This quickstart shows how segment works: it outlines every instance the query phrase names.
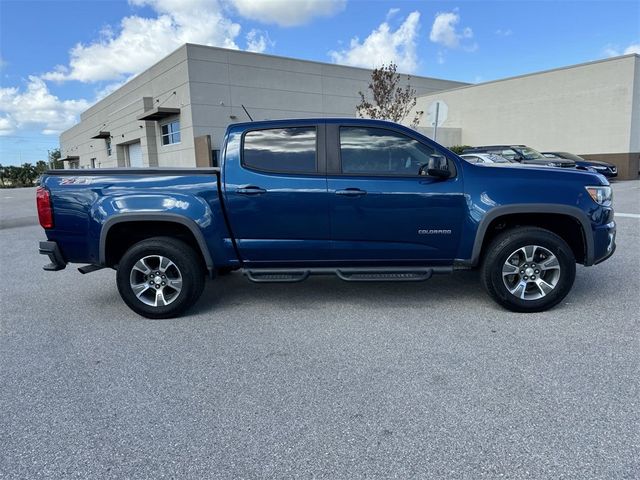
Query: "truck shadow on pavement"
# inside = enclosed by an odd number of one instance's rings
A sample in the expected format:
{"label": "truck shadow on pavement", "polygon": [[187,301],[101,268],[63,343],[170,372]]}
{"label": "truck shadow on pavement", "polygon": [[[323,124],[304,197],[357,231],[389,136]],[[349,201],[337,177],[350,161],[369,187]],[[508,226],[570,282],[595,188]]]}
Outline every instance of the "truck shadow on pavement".
{"label": "truck shadow on pavement", "polygon": [[[306,310],[333,308],[336,312],[342,306],[391,309],[412,307],[425,308],[438,308],[441,312],[464,303],[467,307],[510,313],[490,300],[481,284],[478,270],[454,272],[450,275],[436,275],[425,282],[371,282],[355,283],[345,282],[333,276],[318,276],[299,283],[254,284],[238,272],[208,280],[200,300],[188,311],[187,315],[197,315],[214,311],[221,312],[248,305],[270,305],[286,310]],[[598,292],[588,270],[580,268],[574,286],[568,297],[553,309],[573,308],[576,304],[588,304]]]}
{"label": "truck shadow on pavement", "polygon": [[333,276],[313,277],[303,282],[296,283],[256,284],[250,282],[241,273],[237,272],[208,281],[202,296],[196,305],[189,310],[189,314],[200,314],[209,311],[231,309],[239,305],[262,304],[276,305],[285,309],[316,309],[326,307],[339,307],[338,303],[352,306],[381,307],[385,308],[425,306],[435,301],[441,304],[455,303],[461,298],[481,302],[485,305],[490,302],[480,284],[478,271],[462,271],[449,275],[437,275],[424,282],[371,282],[355,283],[345,282]]}

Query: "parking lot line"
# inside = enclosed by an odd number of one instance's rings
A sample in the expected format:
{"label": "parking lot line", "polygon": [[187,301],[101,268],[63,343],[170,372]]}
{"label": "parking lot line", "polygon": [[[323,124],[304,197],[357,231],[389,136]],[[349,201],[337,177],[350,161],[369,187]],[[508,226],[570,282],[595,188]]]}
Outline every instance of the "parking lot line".
{"label": "parking lot line", "polygon": [[615,215],[617,217],[635,218],[640,219],[640,214],[626,213],[620,213],[616,212]]}

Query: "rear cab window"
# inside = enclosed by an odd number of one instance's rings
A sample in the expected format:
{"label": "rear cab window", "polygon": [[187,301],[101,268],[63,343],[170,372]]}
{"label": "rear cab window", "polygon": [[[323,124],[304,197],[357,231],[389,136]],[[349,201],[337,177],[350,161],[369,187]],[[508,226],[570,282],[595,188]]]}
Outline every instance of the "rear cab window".
{"label": "rear cab window", "polygon": [[248,131],[244,135],[242,149],[242,167],[265,172],[282,173],[316,174],[318,170],[317,153],[317,129],[313,126],[288,127],[253,130]]}

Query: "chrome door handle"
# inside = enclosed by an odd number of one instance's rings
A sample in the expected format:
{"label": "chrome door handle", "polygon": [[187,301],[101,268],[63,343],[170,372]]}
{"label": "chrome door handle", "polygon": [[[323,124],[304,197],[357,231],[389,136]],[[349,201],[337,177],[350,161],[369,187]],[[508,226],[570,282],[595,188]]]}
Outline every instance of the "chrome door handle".
{"label": "chrome door handle", "polygon": [[251,186],[241,187],[236,189],[236,193],[240,194],[249,195],[255,195],[262,194],[266,193],[266,190],[260,187],[249,185]]}
{"label": "chrome door handle", "polygon": [[362,190],[358,188],[349,188],[341,190],[336,190],[335,193],[336,195],[349,196],[360,196],[365,195],[368,193],[364,190]]}

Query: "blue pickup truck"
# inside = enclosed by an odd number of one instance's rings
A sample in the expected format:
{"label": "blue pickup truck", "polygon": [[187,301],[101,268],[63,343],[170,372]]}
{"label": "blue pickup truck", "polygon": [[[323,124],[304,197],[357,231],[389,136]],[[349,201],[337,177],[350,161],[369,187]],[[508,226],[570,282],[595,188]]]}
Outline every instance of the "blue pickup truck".
{"label": "blue pickup truck", "polygon": [[38,214],[48,240],[40,243],[40,251],[51,259],[44,269],[56,272],[70,263],[86,264],[78,269],[84,274],[105,267],[115,269],[118,292],[132,310],[151,319],[179,316],[200,298],[206,278],[239,269],[253,282],[299,282],[312,275],[333,274],[346,281],[419,281],[458,269],[480,268],[480,278],[491,297],[504,307],[517,312],[543,311],[559,303],[572,288],[577,263],[589,266],[605,260],[615,252],[615,227],[611,188],[604,177],[593,172],[517,165],[493,166],[471,164],[410,128],[384,121],[357,119],[300,119],[233,124],[227,129],[220,168],[51,170],[42,177],[37,193]]}

